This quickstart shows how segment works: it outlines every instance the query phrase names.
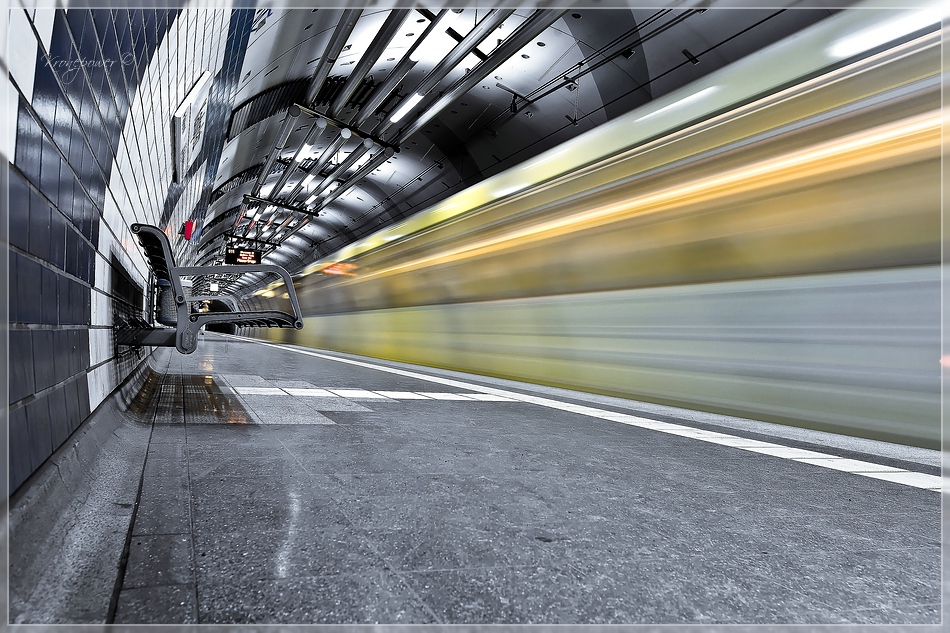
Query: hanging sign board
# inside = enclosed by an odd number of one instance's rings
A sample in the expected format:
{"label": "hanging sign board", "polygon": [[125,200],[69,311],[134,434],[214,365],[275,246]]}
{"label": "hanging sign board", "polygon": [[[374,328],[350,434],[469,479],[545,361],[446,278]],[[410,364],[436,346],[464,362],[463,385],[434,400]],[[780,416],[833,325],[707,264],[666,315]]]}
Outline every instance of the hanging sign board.
{"label": "hanging sign board", "polygon": [[173,137],[175,156],[175,165],[176,181],[182,182],[185,175],[201,149],[204,138],[206,115],[210,92],[212,75],[209,71],[204,71],[173,115]]}
{"label": "hanging sign board", "polygon": [[225,264],[229,265],[244,264],[261,264],[262,251],[242,248],[228,247],[225,254]]}

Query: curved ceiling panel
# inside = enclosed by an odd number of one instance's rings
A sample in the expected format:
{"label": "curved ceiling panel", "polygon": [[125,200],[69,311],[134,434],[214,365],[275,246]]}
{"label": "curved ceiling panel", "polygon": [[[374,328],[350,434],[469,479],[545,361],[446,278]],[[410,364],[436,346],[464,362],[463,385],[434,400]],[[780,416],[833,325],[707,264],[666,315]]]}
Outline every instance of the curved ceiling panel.
{"label": "curved ceiling panel", "polygon": [[421,210],[458,191],[624,113],[829,15],[826,9],[720,9],[702,9],[377,9],[259,9],[232,102],[229,138],[223,150],[204,227],[189,256],[198,264],[221,260],[228,244],[263,249],[266,261],[289,266],[291,273],[359,238]]}

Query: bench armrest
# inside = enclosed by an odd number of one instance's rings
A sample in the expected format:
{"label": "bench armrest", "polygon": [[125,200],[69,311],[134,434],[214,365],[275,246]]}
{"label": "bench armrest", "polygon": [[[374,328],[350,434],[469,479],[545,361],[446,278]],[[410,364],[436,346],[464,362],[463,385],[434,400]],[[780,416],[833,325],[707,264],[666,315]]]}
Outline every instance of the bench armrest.
{"label": "bench armrest", "polygon": [[[259,327],[291,327],[302,330],[303,324],[302,315],[291,276],[283,267],[268,264],[201,266],[176,266],[167,235],[155,226],[143,224],[133,224],[130,231],[138,237],[150,269],[157,278],[166,280],[171,284],[177,311],[175,345],[181,353],[191,353],[197,348],[198,330],[208,322],[227,322],[252,325]],[[196,297],[185,297],[181,277],[189,277],[220,274],[242,274],[256,272],[276,274],[284,281],[293,311],[293,315],[274,310],[240,311],[234,297],[227,295],[215,295]],[[221,299],[233,308],[234,312],[192,314],[189,307],[192,300]]]}

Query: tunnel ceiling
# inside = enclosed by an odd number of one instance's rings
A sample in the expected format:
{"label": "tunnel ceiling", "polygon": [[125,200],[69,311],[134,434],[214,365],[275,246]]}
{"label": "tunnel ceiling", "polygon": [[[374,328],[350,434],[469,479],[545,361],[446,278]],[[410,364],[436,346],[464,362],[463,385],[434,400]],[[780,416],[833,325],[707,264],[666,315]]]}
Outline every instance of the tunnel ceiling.
{"label": "tunnel ceiling", "polygon": [[222,262],[227,245],[264,250],[266,263],[282,264],[292,273],[356,240],[422,210],[444,198],[829,16],[830,10],[794,8],[796,2],[786,2],[788,8],[752,9],[497,9],[265,9],[257,11],[231,109],[229,128],[209,206],[190,257],[197,265]]}

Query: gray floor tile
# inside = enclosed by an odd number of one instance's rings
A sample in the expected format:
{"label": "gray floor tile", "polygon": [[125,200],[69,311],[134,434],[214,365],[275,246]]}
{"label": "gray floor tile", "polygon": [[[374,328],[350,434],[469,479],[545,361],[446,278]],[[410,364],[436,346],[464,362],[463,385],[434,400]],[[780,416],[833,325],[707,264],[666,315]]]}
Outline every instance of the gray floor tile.
{"label": "gray floor tile", "polygon": [[115,624],[191,624],[197,622],[197,605],[194,584],[183,584],[157,587],[149,587],[133,589],[126,589],[120,592],[115,620]]}
{"label": "gray floor tile", "polygon": [[199,584],[212,584],[224,579],[232,583],[272,578],[336,575],[344,573],[369,572],[383,567],[383,563],[364,539],[345,524],[320,524],[303,518],[298,521],[291,521],[282,529],[256,529],[243,532],[216,532],[199,535],[196,541],[198,552],[196,559]]}
{"label": "gray floor tile", "polygon": [[123,583],[125,589],[194,583],[194,565],[190,533],[152,536],[137,536],[131,539],[128,562]]}
{"label": "gray floor tile", "polygon": [[428,608],[417,599],[397,577],[384,571],[369,571],[365,573],[349,573],[327,576],[250,581],[242,583],[199,584],[199,612],[202,622],[237,623],[421,623],[430,623],[435,621]]}

